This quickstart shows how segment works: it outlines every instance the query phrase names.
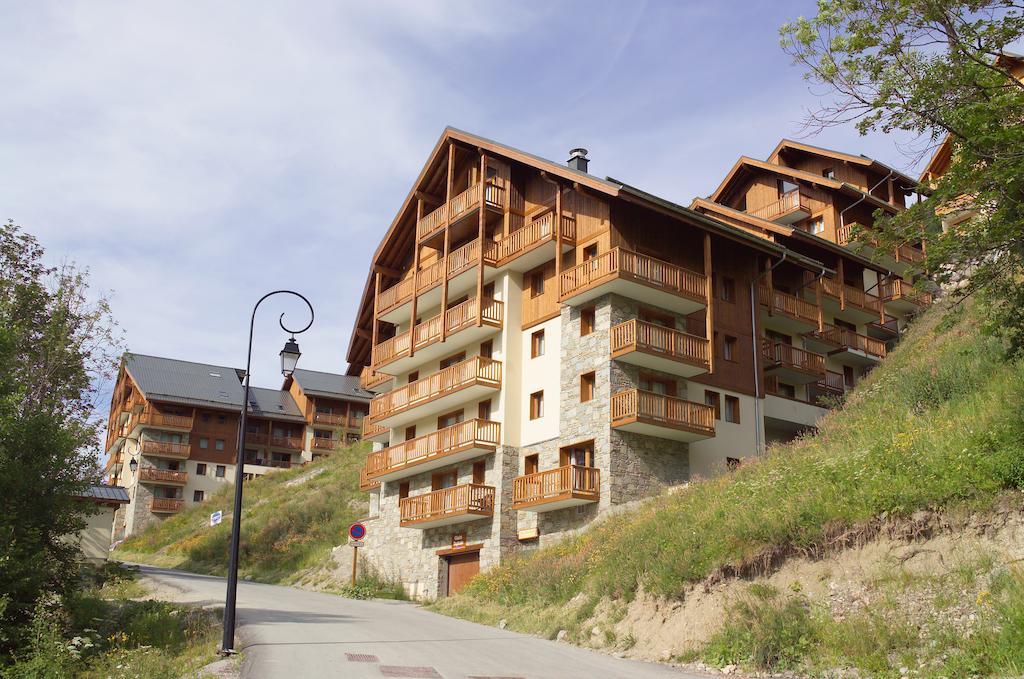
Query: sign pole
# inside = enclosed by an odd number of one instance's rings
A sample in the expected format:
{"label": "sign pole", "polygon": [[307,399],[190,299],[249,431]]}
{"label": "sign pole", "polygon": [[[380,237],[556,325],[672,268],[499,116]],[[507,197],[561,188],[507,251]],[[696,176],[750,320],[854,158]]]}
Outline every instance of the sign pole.
{"label": "sign pole", "polygon": [[354,588],[356,584],[357,573],[358,547],[353,547],[352,569],[351,584]]}
{"label": "sign pole", "polygon": [[355,588],[357,576],[358,548],[363,544],[362,540],[366,537],[366,528],[364,524],[356,522],[350,526],[348,532],[350,540],[349,544],[353,547],[352,564],[351,586]]}

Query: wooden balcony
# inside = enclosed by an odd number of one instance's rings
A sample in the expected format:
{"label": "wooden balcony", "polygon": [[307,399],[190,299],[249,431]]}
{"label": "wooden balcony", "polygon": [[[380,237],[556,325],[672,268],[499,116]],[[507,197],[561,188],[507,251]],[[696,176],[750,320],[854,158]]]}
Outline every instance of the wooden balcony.
{"label": "wooden balcony", "polygon": [[[554,258],[556,254],[556,233],[554,227],[555,214],[553,209],[532,220],[523,227],[511,232],[505,237],[488,245],[485,256],[499,271],[512,270],[521,272],[530,270]],[[576,234],[575,221],[567,216],[562,217],[562,233],[563,251],[570,249],[575,241]]]}
{"label": "wooden balcony", "polygon": [[367,471],[365,465],[359,469],[359,490],[367,492],[379,488],[381,482],[370,479],[367,475]]}
{"label": "wooden balcony", "polygon": [[545,512],[598,501],[600,496],[600,471],[596,467],[566,466],[517,477],[513,483],[513,509],[536,512]]}
{"label": "wooden balcony", "polygon": [[269,440],[269,444],[271,447],[290,450],[296,450],[301,451],[304,447],[304,441],[302,437],[282,436],[284,437],[271,436]]}
{"label": "wooden balcony", "polygon": [[157,469],[153,467],[141,467],[139,470],[139,478],[141,482],[165,485],[186,485],[188,478],[188,474],[184,471]]}
{"label": "wooden balcony", "polygon": [[500,442],[500,426],[497,422],[473,419],[398,444],[370,454],[367,459],[367,472],[369,478],[381,481],[391,481],[470,459],[494,451]]}
{"label": "wooden balcony", "polygon": [[760,305],[768,308],[768,316],[762,316],[763,324],[768,327],[790,333],[801,333],[818,327],[820,312],[820,307],[814,302],[805,300],[791,294],[772,289],[765,285],[758,285],[758,298]]}
{"label": "wooden balcony", "polygon": [[619,248],[614,248],[596,257],[562,272],[560,283],[560,301],[576,305],[584,303],[604,294],[614,293],[686,315],[704,308],[707,303],[706,277],[702,274],[650,257]]}
{"label": "wooden balcony", "polygon": [[319,451],[331,451],[339,449],[342,445],[344,441],[337,439],[314,436],[312,440],[312,449]]}
{"label": "wooden balcony", "polygon": [[876,363],[886,356],[886,346],[884,341],[845,328],[827,324],[822,331],[814,331],[805,335],[805,342],[811,347],[829,352],[829,356],[837,359],[845,363],[860,365],[868,365]]}
{"label": "wooden balcony", "polygon": [[392,428],[432,414],[451,410],[460,403],[480,400],[501,387],[502,363],[489,358],[475,356],[384,394],[378,395],[371,401],[369,418],[376,424]]}
{"label": "wooden balcony", "polygon": [[876,262],[890,270],[903,273],[911,269],[920,269],[926,261],[926,254],[922,249],[910,244],[900,244],[890,250],[880,250],[876,239],[869,235],[870,229],[860,224],[852,223],[837,227],[837,242],[871,258]]}
{"label": "wooden balcony", "polygon": [[894,279],[884,279],[879,286],[879,292],[887,310],[891,310],[898,313],[911,313],[919,311],[931,305],[933,298],[931,293],[919,291],[904,280],[892,278]]}
{"label": "wooden balcony", "polygon": [[191,449],[189,443],[181,443],[155,440],[144,437],[141,441],[141,452],[146,455],[151,456],[178,459],[185,459],[189,457]]}
{"label": "wooden balcony", "polygon": [[404,498],[399,501],[400,519],[400,526],[425,529],[462,523],[493,516],[495,495],[495,487],[473,484],[464,484],[419,495]]}
{"label": "wooden balcony", "polygon": [[709,371],[710,343],[708,339],[648,322],[633,319],[613,326],[610,332],[610,358],[635,365],[685,377],[690,377]]}
{"label": "wooden balcony", "polygon": [[184,416],[171,414],[167,414],[152,410],[145,410],[137,414],[137,425],[178,430],[188,430],[192,428],[193,422],[192,416]]}
{"label": "wooden balcony", "polygon": [[360,386],[364,389],[377,392],[385,391],[391,388],[393,376],[382,373],[378,373],[374,371],[368,365],[362,369],[360,376]]}
{"label": "wooden balcony", "polygon": [[270,435],[265,432],[246,432],[245,437],[245,442],[247,445],[260,446],[265,446],[269,444]]}
{"label": "wooden balcony", "polygon": [[812,383],[824,378],[826,374],[825,357],[821,355],[791,345],[762,338],[761,343],[761,354],[764,361],[764,372],[772,374],[789,383],[798,384]]}
{"label": "wooden balcony", "polygon": [[877,296],[848,284],[842,283],[833,278],[824,277],[820,280],[823,302],[837,315],[848,320],[862,323],[881,318],[883,311],[881,299]]}
{"label": "wooden balcony", "polygon": [[899,323],[897,318],[886,314],[884,322],[880,320],[871,321],[866,324],[866,332],[871,337],[885,341],[898,338],[899,334]]}
{"label": "wooden balcony", "polygon": [[611,401],[611,426],[615,429],[680,441],[691,442],[715,436],[715,419],[713,407],[679,398],[636,389],[631,389],[613,395]]}
{"label": "wooden balcony", "polygon": [[[478,300],[474,297],[454,306],[447,310],[416,325],[412,331],[406,331],[377,344],[373,350],[373,365],[375,370],[380,371],[386,366],[389,373],[398,374],[411,369],[417,365],[437,359],[450,350],[449,339],[461,346],[483,339],[502,327],[503,315],[503,303],[485,297],[482,307],[482,325],[476,326]],[[415,360],[410,355],[410,351],[414,344]]]}
{"label": "wooden balcony", "polygon": [[843,394],[846,390],[845,383],[845,379],[842,373],[831,371],[826,371],[826,377],[818,382],[807,385],[808,393],[808,401],[820,407],[828,407],[828,402],[824,399],[833,399]]}
{"label": "wooden balcony", "polygon": [[751,215],[770,221],[786,224],[791,224],[811,216],[808,194],[803,190],[798,188],[782,195],[778,200],[758,209],[749,211]]}
{"label": "wooden balcony", "polygon": [[386,443],[389,441],[390,433],[390,428],[378,425],[372,423],[369,418],[363,418],[362,440],[367,441]]}
{"label": "wooden balcony", "polygon": [[[420,219],[417,224],[417,239],[421,242],[428,241],[440,235],[443,231],[446,223],[455,223],[472,214],[480,207],[483,196],[485,206],[492,209],[499,210],[504,207],[507,197],[504,189],[490,182],[482,184],[478,182],[460,193],[446,203]],[[487,188],[482,192],[482,186]]]}
{"label": "wooden balcony", "polygon": [[333,427],[354,428],[358,428],[362,427],[360,419],[352,416],[348,417],[343,413],[336,413],[314,412],[312,416],[312,420],[314,424]]}
{"label": "wooden balcony", "polygon": [[152,498],[150,508],[153,513],[174,513],[180,511],[184,505],[184,500],[180,499],[164,498],[156,498]]}

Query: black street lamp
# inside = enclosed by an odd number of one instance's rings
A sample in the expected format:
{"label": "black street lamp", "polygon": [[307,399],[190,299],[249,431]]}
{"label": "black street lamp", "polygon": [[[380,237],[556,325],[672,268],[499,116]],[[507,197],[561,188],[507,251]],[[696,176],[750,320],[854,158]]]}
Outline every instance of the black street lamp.
{"label": "black street lamp", "polygon": [[298,297],[304,301],[310,312],[310,320],[304,328],[297,330],[290,329],[283,324],[284,313],[279,318],[279,326],[291,336],[280,353],[282,376],[292,376],[301,353],[294,336],[307,331],[314,321],[314,312],[309,300],[299,293],[289,290],[278,290],[264,295],[255,305],[251,316],[247,359],[244,384],[244,393],[239,427],[236,463],[235,486],[231,532],[230,552],[222,644],[220,652],[225,655],[234,653],[234,642],[239,548],[243,487],[244,465],[244,443],[249,405],[251,359],[254,324],[256,312],[262,302],[273,295],[288,294]]}

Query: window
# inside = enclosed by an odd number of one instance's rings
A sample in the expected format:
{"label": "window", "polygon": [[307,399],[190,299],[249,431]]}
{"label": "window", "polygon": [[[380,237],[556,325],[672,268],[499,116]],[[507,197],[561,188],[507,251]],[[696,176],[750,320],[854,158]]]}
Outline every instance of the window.
{"label": "window", "polygon": [[200,490],[195,490],[193,494],[193,502],[198,503],[204,501],[204,491]]}
{"label": "window", "polygon": [[529,274],[529,285],[531,298],[536,298],[544,293],[544,271],[537,271]]}
{"label": "window", "polygon": [[450,356],[440,361],[440,369],[444,369],[456,364],[464,360],[465,360],[465,352],[461,352],[461,353]]}
{"label": "window", "polygon": [[531,394],[530,397],[530,419],[532,420],[542,418],[544,414],[544,394],[542,390]]}
{"label": "window", "polygon": [[493,352],[493,340],[488,340],[480,344],[480,356],[484,358],[492,358]]}
{"label": "window", "polygon": [[730,303],[736,303],[736,283],[734,278],[728,277],[723,277],[721,282],[720,297],[722,300]]}
{"label": "window", "polygon": [[650,375],[641,374],[639,378],[639,390],[645,391],[661,395],[676,396],[676,385],[675,381]]}
{"label": "window", "polygon": [[581,375],[580,380],[580,399],[581,403],[591,401],[594,397],[596,378],[596,373],[592,371]]}
{"label": "window", "polygon": [[218,450],[224,450],[225,448],[225,441],[222,439],[216,439],[215,442],[215,449]]}
{"label": "window", "polygon": [[221,414],[219,415],[218,416],[218,423],[222,425],[226,424],[226,419],[225,415]]}
{"label": "window", "polygon": [[585,262],[594,259],[598,256],[598,245],[595,243],[585,247],[583,250],[583,261]]}
{"label": "window", "polygon": [[797,190],[798,186],[792,181],[779,178],[777,186],[778,190],[778,194],[780,198],[793,191]]}
{"label": "window", "polygon": [[472,472],[473,482],[475,484],[482,484],[485,482],[486,464],[484,461],[478,461],[473,464]]}
{"label": "window", "polygon": [[412,371],[414,372],[410,372],[407,378],[407,382],[411,384],[412,383],[418,380],[419,376],[419,375],[418,371]]}
{"label": "window", "polygon": [[649,309],[640,309],[638,316],[641,321],[671,329],[675,329],[675,320],[673,316],[665,313]]}
{"label": "window", "polygon": [[204,422],[209,422],[210,418],[210,414],[207,412],[202,412],[201,415],[201,420]]}
{"label": "window", "polygon": [[594,307],[587,307],[582,309],[580,315],[580,336],[586,336],[590,334],[594,331],[596,323],[596,311]]}
{"label": "window", "polygon": [[410,484],[407,480],[399,485],[399,499],[404,499],[409,497]]}
{"label": "window", "polygon": [[721,419],[720,399],[720,395],[718,392],[710,390],[705,390],[704,395],[704,400],[705,404],[713,407],[716,421]]}
{"label": "window", "polygon": [[564,447],[560,449],[560,466],[567,466],[571,465],[587,467],[594,467],[594,446],[593,441],[588,441]]}
{"label": "window", "polygon": [[454,487],[458,483],[457,470],[449,470],[451,471],[437,472],[431,475],[431,490],[434,491]]}
{"label": "window", "polygon": [[196,463],[196,475],[201,476],[205,476],[207,472],[207,467],[205,463]]}
{"label": "window", "polygon": [[737,353],[737,343],[738,341],[736,337],[726,335],[724,339],[723,352],[723,358],[728,361],[735,361]]}
{"label": "window", "polygon": [[819,217],[811,221],[808,225],[807,229],[810,233],[815,234],[820,234],[824,232],[824,219]]}
{"label": "window", "polygon": [[460,410],[439,416],[437,422],[437,428],[441,429],[453,426],[462,422],[464,417],[464,410]]}
{"label": "window", "polygon": [[217,465],[216,467],[215,474],[217,478],[224,478],[226,474],[226,469],[225,465]]}
{"label": "window", "polygon": [[539,469],[539,454],[535,454],[524,457],[524,471],[525,475],[537,473]]}
{"label": "window", "polygon": [[531,357],[534,358],[543,356],[545,352],[545,335],[544,330],[539,330],[531,334]]}
{"label": "window", "polygon": [[843,366],[844,383],[847,388],[852,388],[855,384],[855,377],[854,370],[852,366]]}
{"label": "window", "polygon": [[783,383],[777,383],[777,394],[784,397],[794,399],[796,396],[795,386],[791,384]]}
{"label": "window", "polygon": [[725,398],[725,421],[740,424],[740,411],[739,400],[737,397],[726,395]]}
{"label": "window", "polygon": [[728,457],[726,459],[726,466],[729,471],[733,471],[739,468],[740,464],[740,458]]}
{"label": "window", "polygon": [[406,428],[405,433],[405,440],[410,441],[416,437],[416,425],[411,425]]}
{"label": "window", "polygon": [[833,168],[826,168],[822,170],[822,176],[828,179],[835,179],[835,174]]}
{"label": "window", "polygon": [[488,400],[482,401],[478,403],[478,418],[482,420],[491,420],[491,401],[489,398]]}
{"label": "window", "polygon": [[328,430],[314,430],[314,438],[330,440],[332,437],[332,432]]}
{"label": "window", "polygon": [[207,449],[209,444],[208,438],[202,437],[199,440],[199,447],[202,449]]}

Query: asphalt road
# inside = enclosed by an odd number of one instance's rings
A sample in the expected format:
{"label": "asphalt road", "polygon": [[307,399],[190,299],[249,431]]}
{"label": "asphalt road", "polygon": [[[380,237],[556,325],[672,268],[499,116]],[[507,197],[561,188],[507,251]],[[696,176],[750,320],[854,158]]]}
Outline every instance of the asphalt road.
{"label": "asphalt road", "polygon": [[[278,586],[241,582],[238,593],[238,646],[243,652],[242,676],[249,679],[302,679],[324,677],[401,677],[463,679],[605,678],[628,679],[671,677],[678,679],[703,679],[698,675],[657,664],[620,659],[565,644],[480,625],[431,613],[409,602],[351,600],[331,595]],[[185,603],[216,604],[224,602],[225,579],[145,566],[140,566],[143,576],[153,581],[159,598]]]}

